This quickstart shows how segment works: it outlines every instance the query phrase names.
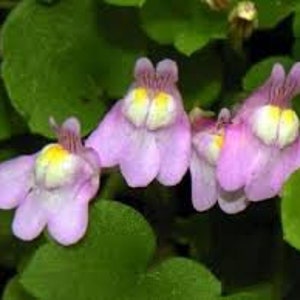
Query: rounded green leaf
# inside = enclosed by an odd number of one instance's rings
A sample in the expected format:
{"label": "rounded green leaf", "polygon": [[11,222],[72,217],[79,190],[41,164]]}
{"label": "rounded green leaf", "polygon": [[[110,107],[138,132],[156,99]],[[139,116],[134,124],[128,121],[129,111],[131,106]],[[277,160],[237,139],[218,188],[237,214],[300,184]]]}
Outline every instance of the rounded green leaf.
{"label": "rounded green leaf", "polygon": [[45,300],[51,299],[62,300],[85,300],[94,299],[109,300],[113,299],[124,300],[198,300],[200,295],[207,295],[211,296],[220,294],[220,286],[217,280],[206,270],[195,262],[185,259],[174,258],[152,268],[148,271],[148,266],[154,252],[155,242],[153,232],[143,217],[131,208],[119,203],[110,201],[100,201],[93,207],[90,217],[90,225],[87,236],[78,244],[73,247],[65,248],[58,245],[53,242],[41,247],[28,265],[22,275],[21,282],[28,291],[38,298]]}
{"label": "rounded green leaf", "polygon": [[14,277],[16,278],[11,279],[7,285],[5,289],[4,294],[2,299],[5,300],[33,300],[36,298],[34,298],[25,291],[21,284],[20,285],[18,277]]}
{"label": "rounded green leaf", "polygon": [[284,187],[282,195],[281,214],[284,239],[290,244],[294,247],[300,250],[300,230],[299,232],[300,224],[300,204],[299,200],[300,190],[300,172],[298,171],[292,175]]}
{"label": "rounded green leaf", "polygon": [[207,7],[200,4],[196,3],[192,11],[191,17],[189,21],[183,30],[176,35],[175,42],[175,47],[181,52],[187,55],[191,55],[191,54],[207,45],[211,41],[215,39],[222,39],[226,38],[227,32],[227,20],[226,16],[222,13],[213,11]]}
{"label": "rounded green leaf", "polygon": [[146,274],[143,280],[140,284],[135,295],[134,299],[153,300],[191,300],[206,299],[204,300],[216,299],[220,294],[220,284],[212,274],[204,267],[190,260],[182,258],[172,258],[165,261]]}
{"label": "rounded green leaf", "polygon": [[189,14],[188,0],[183,3],[181,0],[170,1],[170,0],[163,1],[157,0],[146,1],[146,4],[142,7],[141,11],[141,15],[142,25],[147,34],[153,39],[162,44],[172,44],[175,40],[176,35],[184,28],[187,21],[186,18]]}
{"label": "rounded green leaf", "polygon": [[270,1],[268,0],[256,0],[252,2],[254,2],[256,6],[258,13],[259,27],[262,28],[269,28],[274,26],[280,21],[284,18],[288,16],[295,8],[296,5],[298,1],[296,0],[291,0],[277,1],[271,4],[270,6]]}
{"label": "rounded green leaf", "polygon": [[182,1],[178,0],[172,1],[166,1],[153,0],[146,2],[141,11],[142,23],[144,29],[151,38],[162,44],[174,44],[177,49],[184,54],[189,55],[202,48],[211,40],[218,38],[225,38],[227,31],[227,19],[225,13],[216,12],[208,8],[207,5],[198,0],[192,0]]}
{"label": "rounded green leaf", "polygon": [[50,6],[44,5],[35,0],[25,0],[14,10],[5,23],[3,30],[3,50],[4,54],[3,75],[9,95],[15,107],[28,121],[32,131],[47,135],[52,134],[48,125],[48,116],[53,116],[60,121],[71,115],[75,115],[81,119],[84,133],[91,130],[96,124],[105,108],[102,95],[104,91],[111,95],[121,94],[130,80],[128,77],[137,54],[113,47],[103,38],[97,19],[97,12],[98,6],[95,0],[78,0],[60,1]]}

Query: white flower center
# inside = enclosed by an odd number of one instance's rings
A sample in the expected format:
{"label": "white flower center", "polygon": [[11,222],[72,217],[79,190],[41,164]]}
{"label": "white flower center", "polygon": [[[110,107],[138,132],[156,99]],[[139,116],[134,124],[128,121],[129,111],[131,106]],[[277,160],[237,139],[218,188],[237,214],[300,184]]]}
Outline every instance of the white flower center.
{"label": "white flower center", "polygon": [[298,136],[299,132],[299,120],[296,114],[293,110],[289,109],[282,109],[279,107],[271,105],[265,105],[256,111],[253,118],[253,130],[256,136],[262,140],[265,144],[269,145],[276,144],[279,148],[283,148],[294,142]]}
{"label": "white flower center", "polygon": [[207,147],[206,152],[206,158],[210,163],[214,165],[216,164],[220,154],[224,141],[224,137],[223,135],[215,134],[211,136],[211,140]]}
{"label": "white flower center", "polygon": [[37,181],[41,183],[47,188],[55,188],[60,187],[67,184],[73,180],[78,165],[78,161],[77,157],[73,154],[64,149],[61,145],[57,144],[50,144],[42,149],[41,153],[38,156],[35,165],[35,176]]}
{"label": "white flower center", "polygon": [[224,133],[223,131],[219,133],[212,133],[204,132],[199,134],[194,137],[193,142],[194,145],[198,153],[204,157],[211,165],[216,165],[222,148],[224,143]]}
{"label": "white flower center", "polygon": [[143,88],[137,88],[133,89],[125,99],[124,111],[123,111],[125,115],[135,126],[139,127],[145,125],[148,129],[153,130],[166,126],[172,123],[175,118],[176,112],[176,105],[174,100],[172,96],[164,92],[158,92],[151,98],[147,90]]}

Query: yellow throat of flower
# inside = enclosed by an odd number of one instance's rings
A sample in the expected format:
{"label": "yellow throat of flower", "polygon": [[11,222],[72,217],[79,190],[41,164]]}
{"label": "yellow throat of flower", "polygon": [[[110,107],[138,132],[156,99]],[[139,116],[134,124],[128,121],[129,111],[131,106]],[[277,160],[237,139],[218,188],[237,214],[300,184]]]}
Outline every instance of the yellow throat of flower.
{"label": "yellow throat of flower", "polygon": [[220,152],[223,146],[224,142],[224,135],[222,131],[221,133],[213,134],[211,135],[209,144],[208,145],[205,152],[206,159],[212,164],[214,165],[216,164],[220,154]]}
{"label": "yellow throat of flower", "polygon": [[42,151],[39,157],[38,158],[38,164],[45,165],[52,164],[50,165],[61,164],[65,159],[66,161],[67,156],[69,156],[69,152],[62,147],[61,145],[57,144],[53,144],[51,145],[50,145],[44,149]]}
{"label": "yellow throat of flower", "polygon": [[133,89],[125,100],[125,110],[124,112],[127,117],[133,124],[137,126],[146,125],[150,130],[154,130],[161,127],[165,126],[172,122],[176,109],[175,101],[172,96],[167,93],[161,91],[154,94],[154,96],[150,99],[150,93],[144,88],[137,88]]}
{"label": "yellow throat of flower", "polygon": [[254,115],[253,120],[252,126],[253,130],[257,137],[261,139],[265,144],[269,145],[274,144],[281,148],[285,147],[295,141],[299,133],[299,120],[295,112],[291,109],[281,109],[280,107],[272,105],[265,105],[257,110]]}
{"label": "yellow throat of flower", "polygon": [[51,188],[57,187],[65,184],[72,179],[72,175],[75,171],[76,167],[76,160],[75,156],[70,153],[66,150],[59,144],[50,144],[43,149],[39,155],[36,161],[35,170],[36,178],[43,183],[46,187]]}
{"label": "yellow throat of flower", "polygon": [[218,135],[216,135],[218,134],[214,135],[212,143],[213,143],[214,147],[221,149],[223,147],[224,141],[224,136],[222,134]]}

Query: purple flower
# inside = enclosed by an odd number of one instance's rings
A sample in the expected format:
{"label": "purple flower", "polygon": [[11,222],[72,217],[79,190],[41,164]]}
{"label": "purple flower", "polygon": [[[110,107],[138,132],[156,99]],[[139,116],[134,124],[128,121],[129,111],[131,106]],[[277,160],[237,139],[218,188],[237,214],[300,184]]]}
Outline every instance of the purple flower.
{"label": "purple flower", "polygon": [[95,195],[99,186],[100,165],[98,156],[94,150],[83,147],[80,137],[80,125],[77,119],[69,118],[59,128],[52,118],[50,121],[58,136],[58,143],[49,144],[36,154],[22,156],[0,164],[0,183],[1,189],[0,208],[5,209],[17,208],[13,222],[13,233],[22,240],[31,240],[37,237],[46,226],[50,234],[55,240],[64,245],[69,245],[75,243],[82,238],[86,231],[88,223],[88,203]]}
{"label": "purple flower", "polygon": [[148,58],[141,58],[136,63],[134,73],[135,80],[124,98],[118,101],[87,140],[86,144],[97,151],[101,160],[102,166],[107,167],[119,165],[122,173],[130,187],[145,187],[155,178],[164,185],[175,185],[180,181],[187,170],[190,157],[191,137],[189,121],[183,107],[181,96],[176,86],[178,78],[178,72],[176,63],[168,59],[158,62],[156,70]]}
{"label": "purple flower", "polygon": [[217,180],[216,173],[216,166],[218,162],[220,154],[222,150],[224,141],[224,135],[230,119],[230,112],[226,109],[222,109],[220,113],[217,121],[215,121],[210,117],[206,117],[198,110],[199,114],[192,118],[192,153],[190,165],[190,169],[192,186],[192,201],[194,208],[198,211],[204,211],[210,208],[218,201],[219,205],[223,211],[230,214],[237,213],[247,208],[248,202],[243,190],[239,189],[231,192],[227,192],[221,188]]}
{"label": "purple flower", "polygon": [[224,149],[219,160],[217,173],[220,184],[225,190],[230,191],[244,187],[247,196],[249,200],[256,201],[273,197],[280,193],[283,184],[288,178],[300,165],[300,157],[299,120],[295,112],[291,107],[291,100],[300,92],[300,63],[296,63],[286,77],[283,67],[279,64],[274,65],[270,78],[247,99],[238,111],[230,126],[226,130]]}

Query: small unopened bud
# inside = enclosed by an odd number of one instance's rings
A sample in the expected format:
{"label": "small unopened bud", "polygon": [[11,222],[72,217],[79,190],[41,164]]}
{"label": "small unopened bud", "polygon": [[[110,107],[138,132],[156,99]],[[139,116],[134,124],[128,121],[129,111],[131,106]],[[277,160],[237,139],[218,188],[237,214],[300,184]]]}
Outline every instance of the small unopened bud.
{"label": "small unopened bud", "polygon": [[228,19],[230,26],[230,31],[235,40],[242,40],[250,37],[255,28],[258,26],[257,11],[255,4],[251,1],[241,1],[234,7],[229,16]]}
{"label": "small unopened bud", "polygon": [[193,129],[197,131],[201,127],[211,123],[213,119],[212,119],[215,115],[215,113],[211,111],[205,111],[198,107],[195,107],[190,111],[189,116],[190,122],[192,126]]}
{"label": "small unopened bud", "polygon": [[225,10],[229,5],[230,0],[203,0],[203,2],[207,3],[212,10]]}

